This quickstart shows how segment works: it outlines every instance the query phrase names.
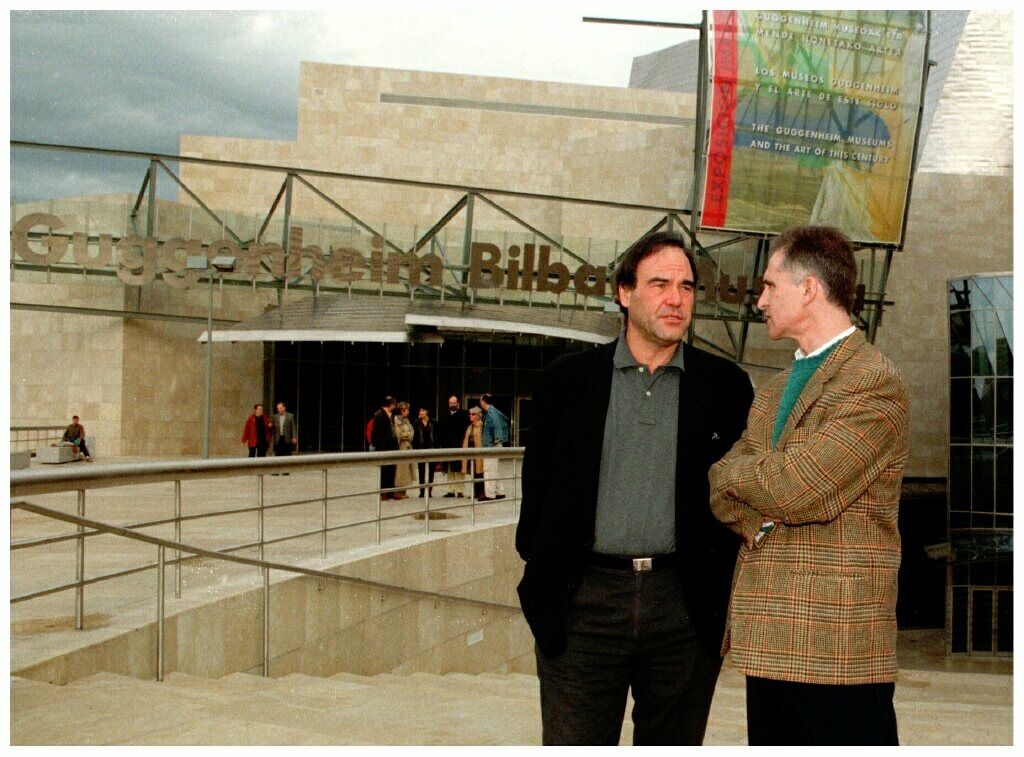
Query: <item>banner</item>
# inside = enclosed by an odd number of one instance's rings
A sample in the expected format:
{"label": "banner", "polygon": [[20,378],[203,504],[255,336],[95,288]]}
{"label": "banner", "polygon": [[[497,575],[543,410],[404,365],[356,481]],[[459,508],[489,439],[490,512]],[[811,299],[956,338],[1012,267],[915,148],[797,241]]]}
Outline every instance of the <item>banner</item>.
{"label": "banner", "polygon": [[711,69],[709,124],[701,228],[774,234],[794,225],[813,224],[838,226],[856,242],[900,245],[919,117],[928,33],[926,11],[749,11],[714,11],[709,38]]}

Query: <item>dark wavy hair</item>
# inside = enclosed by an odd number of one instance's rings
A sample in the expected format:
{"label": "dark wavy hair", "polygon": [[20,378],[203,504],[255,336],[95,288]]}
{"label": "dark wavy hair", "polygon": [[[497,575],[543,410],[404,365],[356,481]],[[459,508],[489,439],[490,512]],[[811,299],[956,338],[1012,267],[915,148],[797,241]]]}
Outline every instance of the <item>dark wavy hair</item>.
{"label": "dark wavy hair", "polygon": [[622,286],[632,290],[636,287],[637,268],[642,261],[665,246],[676,247],[684,252],[689,262],[693,275],[694,285],[696,289],[698,272],[696,257],[680,233],[668,231],[649,233],[632,244],[624,253],[620,263],[615,269],[613,283],[615,301],[619,304],[621,311],[628,316],[628,309],[619,302],[618,288]]}

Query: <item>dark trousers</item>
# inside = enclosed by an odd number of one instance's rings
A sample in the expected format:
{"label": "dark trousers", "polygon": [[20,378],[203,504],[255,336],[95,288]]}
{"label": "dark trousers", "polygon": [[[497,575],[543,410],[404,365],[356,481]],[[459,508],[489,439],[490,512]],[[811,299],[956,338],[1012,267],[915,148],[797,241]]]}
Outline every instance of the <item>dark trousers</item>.
{"label": "dark trousers", "polygon": [[91,456],[86,446],[84,437],[76,441],[78,449],[86,458]]}
{"label": "dark trousers", "polygon": [[[424,483],[432,484],[434,480],[434,463],[421,463],[423,462],[417,464],[418,470],[418,481],[421,486],[420,495],[422,498],[424,495],[424,491],[422,487]],[[431,496],[432,494],[432,486],[428,489]]]}
{"label": "dark trousers", "polygon": [[677,567],[640,573],[592,566],[587,570],[565,618],[566,652],[554,659],[537,650],[537,666],[540,683],[544,745],[618,745],[629,689],[633,692],[634,745],[701,745],[721,662],[719,655],[706,649],[697,637],[688,614]]}
{"label": "dark trousers", "polygon": [[267,446],[253,446],[248,448],[249,452],[248,456],[251,458],[254,457],[265,457],[267,452]]}
{"label": "dark trousers", "polygon": [[826,685],[773,680],[747,676],[746,683],[748,741],[750,745],[794,746],[898,745],[897,723],[893,704],[894,682],[852,685]]}
{"label": "dark trousers", "polygon": [[288,456],[292,454],[294,448],[290,441],[280,436],[274,443],[274,456]]}
{"label": "dark trousers", "polygon": [[[395,487],[396,465],[382,465],[380,468],[380,489],[386,489]],[[383,499],[392,499],[396,492],[388,492],[380,494]]]}
{"label": "dark trousers", "polygon": [[480,499],[484,497],[486,493],[486,486],[484,480],[484,471],[474,471],[473,474],[474,484],[473,482],[474,496],[476,499]]}

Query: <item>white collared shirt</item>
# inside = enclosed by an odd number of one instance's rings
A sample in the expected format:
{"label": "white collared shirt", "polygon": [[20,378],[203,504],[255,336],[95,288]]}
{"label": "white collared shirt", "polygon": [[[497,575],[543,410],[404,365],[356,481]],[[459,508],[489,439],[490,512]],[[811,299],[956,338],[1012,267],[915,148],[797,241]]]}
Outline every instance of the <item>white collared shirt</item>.
{"label": "white collared shirt", "polygon": [[826,350],[839,341],[851,335],[857,330],[857,326],[850,326],[849,328],[831,339],[813,351],[809,354],[805,354],[802,349],[798,347],[795,352],[795,359],[802,359],[815,356]]}

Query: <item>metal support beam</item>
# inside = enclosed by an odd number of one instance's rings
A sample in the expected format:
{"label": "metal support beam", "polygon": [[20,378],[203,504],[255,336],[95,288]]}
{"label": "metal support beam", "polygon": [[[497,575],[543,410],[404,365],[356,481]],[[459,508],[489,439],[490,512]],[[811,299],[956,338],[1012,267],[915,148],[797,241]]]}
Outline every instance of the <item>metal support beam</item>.
{"label": "metal support beam", "polygon": [[[291,173],[287,173],[285,181],[285,202],[283,220],[283,225],[281,247],[288,253],[293,191],[293,183],[294,175]],[[278,287],[277,291],[278,307],[283,306],[283,285],[287,280],[287,271],[285,271],[284,278],[284,282],[277,280]]]}
{"label": "metal support beam", "polygon": [[690,224],[690,238],[693,249],[698,248],[697,232],[700,227],[700,211],[698,207],[698,200],[701,195],[701,186],[704,180],[705,167],[703,158],[706,117],[707,85],[708,71],[707,51],[709,30],[708,21],[708,13],[705,9],[701,14],[700,33],[698,45],[698,69],[696,126],[694,134],[694,161],[692,174]]}
{"label": "metal support beam", "polygon": [[266,216],[255,237],[256,243],[262,243],[262,238],[279,204],[285,193],[288,183],[287,177],[282,184]]}
{"label": "metal support beam", "polygon": [[576,254],[562,245],[562,243],[547,235],[527,222],[483,195],[478,195],[479,199],[491,207],[525,228],[550,244],[557,247],[564,253],[578,262],[583,263],[587,263],[586,259]]}
{"label": "metal support beam", "polygon": [[882,295],[878,299],[873,310],[867,337],[869,342],[874,343],[877,334],[877,330],[882,318],[884,301],[884,295],[891,266],[893,254],[893,250],[886,250],[885,261],[882,270],[879,290]]}
{"label": "metal support beam", "polygon": [[[737,352],[737,362],[743,362],[750,324],[754,319],[754,304],[749,301],[744,304],[744,319],[741,325],[741,330]],[[766,238],[758,241],[751,273],[750,285],[751,289],[751,298],[753,298],[754,280],[759,276],[762,256],[767,254],[768,242]]]}
{"label": "metal support beam", "polygon": [[129,213],[133,231],[137,236],[139,233],[137,222],[137,215],[148,186],[152,175],[150,170],[147,170],[142,184],[132,209]]}
{"label": "metal support beam", "polygon": [[148,172],[148,196],[146,228],[146,236],[151,237],[155,236],[156,222],[155,224],[156,212],[156,200],[157,174],[156,165],[158,161],[150,161]]}
{"label": "metal support beam", "polygon": [[[404,252],[404,250],[396,245],[388,241],[383,233],[375,229],[357,217],[299,174],[289,174],[290,177],[296,179],[337,210],[342,213],[363,230],[371,234],[380,236],[385,239],[385,245],[394,251],[399,252]],[[290,188],[286,198],[286,213],[290,213]],[[285,236],[285,243],[287,240],[287,233]]]}
{"label": "metal support beam", "polygon": [[203,452],[203,457],[207,459],[210,457],[210,440],[212,397],[212,361],[213,337],[213,277],[212,268],[209,277],[209,292],[208,307],[206,363],[204,421]]}
{"label": "metal support beam", "polygon": [[466,220],[464,233],[462,263],[463,267],[461,279],[461,283],[463,290],[463,296],[467,296],[469,268],[471,255],[472,234],[473,230],[474,194],[470,193],[465,196]]}
{"label": "metal support beam", "polygon": [[[236,243],[241,244],[243,243],[240,237],[213,211],[177,176],[161,161],[155,161],[164,171],[201,209],[227,232]],[[153,185],[155,188],[156,175],[152,168],[153,175]]]}

